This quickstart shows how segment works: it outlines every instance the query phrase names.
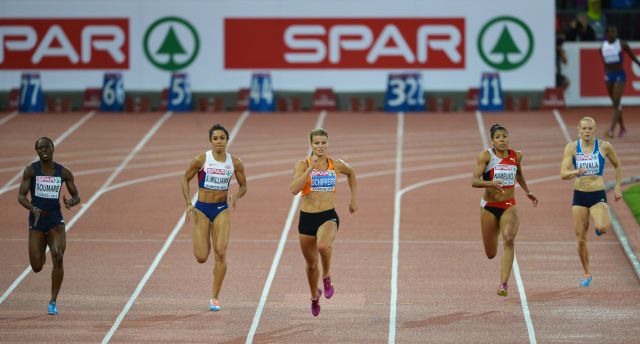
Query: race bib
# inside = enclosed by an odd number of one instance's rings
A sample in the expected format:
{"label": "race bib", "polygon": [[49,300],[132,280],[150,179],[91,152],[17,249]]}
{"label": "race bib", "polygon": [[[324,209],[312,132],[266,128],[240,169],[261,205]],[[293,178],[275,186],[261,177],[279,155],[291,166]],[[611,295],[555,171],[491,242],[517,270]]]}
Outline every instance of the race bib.
{"label": "race bib", "polygon": [[232,174],[232,170],[213,168],[207,168],[204,183],[204,187],[208,189],[215,190],[227,190],[229,185]]}
{"label": "race bib", "polygon": [[494,167],[493,181],[499,182],[501,186],[515,186],[515,179],[517,167],[513,165],[503,165],[499,164]]}
{"label": "race bib", "polygon": [[584,168],[587,172],[583,175],[598,175],[600,168],[598,158],[596,155],[591,154],[589,155],[576,155],[576,165],[577,169]]}
{"label": "race bib", "polygon": [[311,191],[330,192],[335,190],[336,182],[336,176],[334,170],[329,170],[319,171],[313,170],[311,173]]}
{"label": "race bib", "polygon": [[62,178],[54,176],[36,176],[35,191],[35,197],[45,198],[50,199],[58,199],[62,184]]}

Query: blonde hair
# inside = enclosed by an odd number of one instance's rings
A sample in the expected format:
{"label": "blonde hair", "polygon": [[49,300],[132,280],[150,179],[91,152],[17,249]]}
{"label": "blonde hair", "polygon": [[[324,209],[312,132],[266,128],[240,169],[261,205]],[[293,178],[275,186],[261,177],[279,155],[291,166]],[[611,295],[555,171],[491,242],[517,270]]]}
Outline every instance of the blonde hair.
{"label": "blonde hair", "polygon": [[313,137],[316,136],[324,136],[328,138],[329,137],[328,133],[325,129],[321,128],[317,128],[309,132],[309,139],[311,144],[313,141]]}
{"label": "blonde hair", "polygon": [[596,124],[595,120],[591,117],[586,116],[582,118],[581,118],[578,124],[578,128],[580,128],[582,122],[585,121],[591,121],[594,125],[595,128]]}

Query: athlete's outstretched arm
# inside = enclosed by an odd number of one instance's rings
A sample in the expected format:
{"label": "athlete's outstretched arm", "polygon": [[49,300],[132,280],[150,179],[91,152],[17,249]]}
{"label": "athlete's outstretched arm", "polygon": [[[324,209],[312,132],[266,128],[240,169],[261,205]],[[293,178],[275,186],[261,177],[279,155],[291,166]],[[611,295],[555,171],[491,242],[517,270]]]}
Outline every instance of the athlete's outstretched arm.
{"label": "athlete's outstretched arm", "polygon": [[640,65],[640,61],[633,53],[629,45],[626,41],[622,41],[622,47],[623,49],[636,64]]}
{"label": "athlete's outstretched arm", "polygon": [[530,191],[526,183],[525,177],[524,177],[521,164],[523,157],[523,156],[522,152],[518,151],[517,152],[517,164],[516,179],[518,183],[525,192],[527,196],[532,202],[534,207],[537,207],[538,201],[537,197],[531,192]]}
{"label": "athlete's outstretched arm", "polygon": [[350,188],[351,194],[351,198],[349,206],[349,212],[353,213],[358,210],[357,193],[357,183],[356,174],[353,168],[348,163],[341,159],[336,160],[338,172],[339,172],[347,176],[347,181]]}
{"label": "athlete's outstretched arm", "polygon": [[233,194],[229,197],[229,203],[231,203],[232,208],[235,208],[237,200],[245,195],[247,191],[246,177],[243,164],[241,160],[235,157],[232,157],[234,167],[234,171],[239,188],[237,192]]}
{"label": "athlete's outstretched arm", "polygon": [[587,171],[583,168],[577,169],[572,169],[572,162],[573,154],[575,151],[576,142],[571,142],[573,143],[568,143],[565,147],[564,152],[563,159],[561,163],[561,172],[560,170],[561,179],[565,180],[569,180],[581,175]]}
{"label": "athlete's outstretched arm", "polygon": [[197,174],[200,169],[204,165],[205,159],[205,154],[200,154],[193,159],[185,172],[183,176],[181,185],[182,189],[183,196],[186,203],[186,213],[185,222],[189,222],[191,214],[193,211],[193,206],[191,202],[191,198],[190,194],[189,185],[190,180]]}
{"label": "athlete's outstretched arm", "polygon": [[621,185],[623,175],[621,163],[613,147],[610,143],[606,142],[602,142],[603,149],[608,159],[615,168],[615,181],[614,194],[614,198],[617,202],[622,196]]}
{"label": "athlete's outstretched arm", "polygon": [[481,152],[478,156],[475,164],[473,170],[472,179],[471,183],[473,188],[495,188],[503,192],[503,190],[498,182],[494,181],[484,181],[482,178],[483,171],[490,160],[490,156],[489,152],[485,150]]}

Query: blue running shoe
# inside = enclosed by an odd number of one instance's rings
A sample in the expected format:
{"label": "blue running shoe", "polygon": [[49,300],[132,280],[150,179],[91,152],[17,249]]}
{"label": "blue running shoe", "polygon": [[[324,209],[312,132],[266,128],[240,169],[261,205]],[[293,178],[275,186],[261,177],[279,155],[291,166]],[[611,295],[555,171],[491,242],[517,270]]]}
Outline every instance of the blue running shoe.
{"label": "blue running shoe", "polygon": [[595,228],[595,233],[597,236],[601,236],[603,233],[597,228]]}
{"label": "blue running shoe", "polygon": [[586,274],[588,275],[585,275],[584,279],[581,280],[580,285],[580,286],[585,287],[589,287],[592,280],[592,276],[590,274]]}
{"label": "blue running shoe", "polygon": [[212,298],[211,300],[210,298],[209,309],[211,311],[219,311],[221,308],[221,306],[218,300]]}
{"label": "blue running shoe", "polygon": [[48,314],[53,315],[57,315],[58,313],[58,311],[57,306],[55,301],[51,301],[48,305]]}

